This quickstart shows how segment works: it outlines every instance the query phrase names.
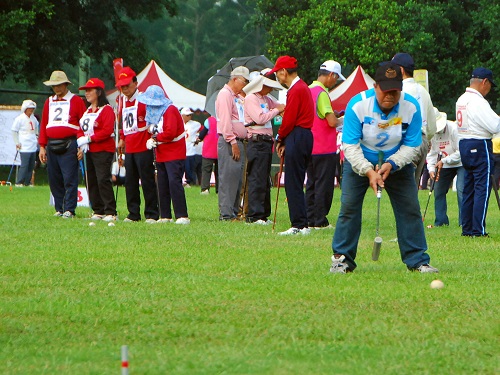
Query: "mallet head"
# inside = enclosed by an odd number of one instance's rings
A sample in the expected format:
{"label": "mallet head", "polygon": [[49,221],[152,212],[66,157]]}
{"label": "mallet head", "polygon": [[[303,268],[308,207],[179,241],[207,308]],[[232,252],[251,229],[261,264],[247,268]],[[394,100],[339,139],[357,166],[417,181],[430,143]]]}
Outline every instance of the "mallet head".
{"label": "mallet head", "polygon": [[382,242],[382,238],[378,236],[376,238],[375,236],[374,243],[372,253],[372,260],[374,261],[378,261],[379,256],[381,248]]}

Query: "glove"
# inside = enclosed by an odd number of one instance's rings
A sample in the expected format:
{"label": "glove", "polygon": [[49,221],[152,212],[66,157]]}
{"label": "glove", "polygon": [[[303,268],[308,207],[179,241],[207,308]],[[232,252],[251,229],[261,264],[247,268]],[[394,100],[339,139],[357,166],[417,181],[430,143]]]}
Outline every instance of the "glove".
{"label": "glove", "polygon": [[89,145],[87,144],[82,144],[84,145],[80,146],[80,150],[84,153],[87,153],[89,149]]}
{"label": "glove", "polygon": [[146,143],[146,147],[150,150],[156,147],[157,147],[157,143],[155,139],[151,138],[149,139],[148,139]]}
{"label": "glove", "polygon": [[78,147],[89,144],[91,141],[90,136],[82,136],[77,139],[77,143]]}
{"label": "glove", "polygon": [[158,126],[157,124],[153,124],[149,126],[148,131],[149,133],[155,135],[153,134],[158,134]]}

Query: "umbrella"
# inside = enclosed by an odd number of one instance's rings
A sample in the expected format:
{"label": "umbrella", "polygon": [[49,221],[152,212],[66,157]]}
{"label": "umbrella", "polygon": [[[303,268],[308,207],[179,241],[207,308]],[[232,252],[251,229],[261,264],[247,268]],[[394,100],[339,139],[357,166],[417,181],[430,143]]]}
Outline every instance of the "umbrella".
{"label": "umbrella", "polygon": [[213,116],[215,116],[215,103],[218,93],[229,80],[231,71],[238,66],[244,66],[248,68],[250,72],[255,71],[260,71],[266,68],[273,68],[274,64],[269,59],[263,55],[257,55],[259,56],[237,57],[231,58],[217,73],[208,80],[207,87],[205,107],[205,110]]}

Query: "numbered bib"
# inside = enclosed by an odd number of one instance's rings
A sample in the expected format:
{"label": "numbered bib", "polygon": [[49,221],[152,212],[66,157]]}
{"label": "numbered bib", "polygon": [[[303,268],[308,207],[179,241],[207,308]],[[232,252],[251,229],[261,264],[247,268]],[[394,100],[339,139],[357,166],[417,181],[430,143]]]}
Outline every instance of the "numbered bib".
{"label": "numbered bib", "polygon": [[[262,126],[252,126],[249,128],[256,129],[260,129],[264,128],[271,129],[272,127],[271,120]],[[269,113],[269,107],[268,103],[261,103],[260,105],[262,113]]]}
{"label": "numbered bib", "polygon": [[237,109],[239,120],[239,122],[244,123],[244,109],[243,100],[239,99],[240,98],[235,98],[235,104]]}
{"label": "numbered bib", "polygon": [[94,135],[94,125],[95,121],[98,116],[98,113],[88,113],[86,112],[82,117],[80,120],[80,126],[86,136],[90,136]]}
{"label": "numbered bib", "polygon": [[49,117],[47,125],[47,128],[57,126],[69,126],[70,101],[49,101]]}
{"label": "numbered bib", "polygon": [[458,105],[457,108],[456,121],[458,128],[458,133],[460,134],[464,134],[468,132],[468,125],[467,106],[465,105]]}
{"label": "numbered bib", "polygon": [[362,127],[363,138],[360,143],[367,148],[376,151],[380,150],[385,151],[391,150],[401,143],[402,135],[402,117],[396,117],[390,120],[380,120],[369,117],[365,117]]}
{"label": "numbered bib", "polygon": [[134,106],[128,107],[124,107],[122,111],[122,118],[124,136],[125,135],[133,134],[139,132],[138,126],[137,115],[138,106],[136,103]]}

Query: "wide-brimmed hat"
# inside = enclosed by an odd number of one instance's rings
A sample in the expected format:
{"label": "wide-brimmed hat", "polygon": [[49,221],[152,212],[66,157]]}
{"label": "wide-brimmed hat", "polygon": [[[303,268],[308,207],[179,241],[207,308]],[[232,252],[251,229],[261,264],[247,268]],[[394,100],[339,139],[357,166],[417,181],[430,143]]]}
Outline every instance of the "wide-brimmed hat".
{"label": "wide-brimmed hat", "polygon": [[436,132],[440,132],[446,127],[447,121],[447,114],[443,112],[441,112],[435,107],[434,106],[434,111],[436,118]]}
{"label": "wide-brimmed hat", "polygon": [[84,86],[79,87],[79,90],[83,90],[93,88],[99,88],[104,89],[105,87],[105,85],[103,81],[98,78],[90,78],[86,83]]}
{"label": "wide-brimmed hat", "polygon": [[137,98],[138,101],[147,105],[154,106],[161,106],[166,104],[170,101],[166,96],[164,90],[160,86],[152,85],[147,88],[145,92],[139,94]]}
{"label": "wide-brimmed hat", "polygon": [[265,86],[281,90],[285,88],[278,82],[274,80],[272,80],[262,75],[258,75],[247,85],[243,88],[243,91],[248,95],[254,93],[260,92],[263,88]]}
{"label": "wide-brimmed hat", "polygon": [[66,74],[62,71],[53,71],[48,81],[44,81],[43,84],[47,86],[56,86],[65,83],[72,84],[72,82],[68,79]]}

